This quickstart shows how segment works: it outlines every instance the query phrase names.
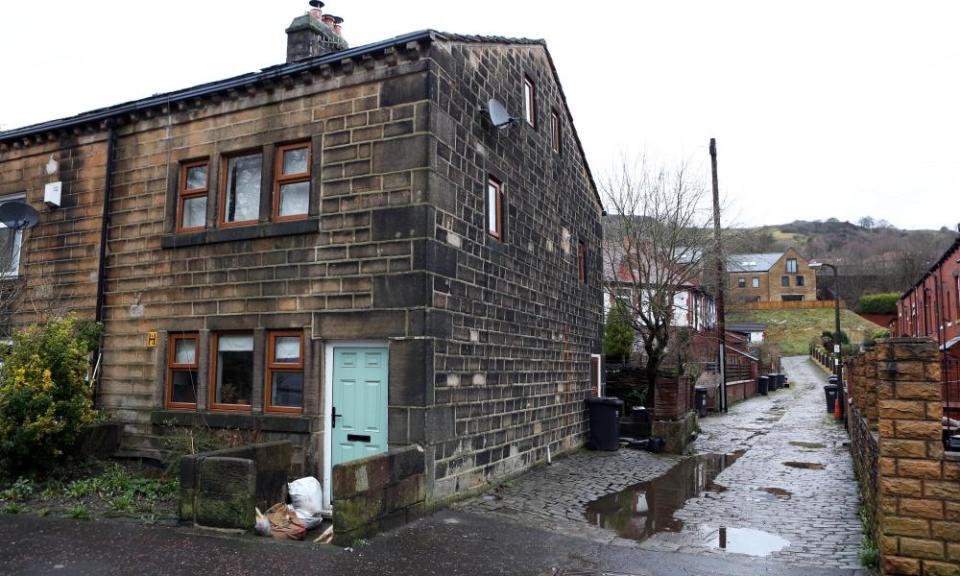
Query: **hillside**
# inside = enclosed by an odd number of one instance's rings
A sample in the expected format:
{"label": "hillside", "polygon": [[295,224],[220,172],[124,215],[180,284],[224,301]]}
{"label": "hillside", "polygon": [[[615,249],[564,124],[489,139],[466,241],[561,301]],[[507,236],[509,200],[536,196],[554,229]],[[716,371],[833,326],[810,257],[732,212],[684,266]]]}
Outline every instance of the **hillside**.
{"label": "hillside", "polygon": [[[807,354],[809,342],[814,338],[818,337],[825,331],[833,332],[835,327],[835,315],[833,309],[818,309],[776,310],[753,310],[730,312],[726,314],[726,322],[754,322],[766,324],[766,340],[778,344],[784,355],[798,355]],[[866,320],[848,310],[841,310],[841,329],[849,336],[851,343],[859,343],[882,327]]]}
{"label": "hillside", "polygon": [[[834,220],[820,221],[796,221],[786,224],[727,230],[726,252],[731,254],[744,253],[778,252],[794,246],[807,259],[818,259],[837,264],[840,277],[840,294],[852,309],[862,293],[903,292],[914,284],[927,269],[957,237],[956,233],[944,227],[939,230],[900,230],[884,222],[876,223],[865,217],[859,224]],[[818,287],[827,289],[826,298],[832,297],[832,277],[828,274],[819,277]]]}

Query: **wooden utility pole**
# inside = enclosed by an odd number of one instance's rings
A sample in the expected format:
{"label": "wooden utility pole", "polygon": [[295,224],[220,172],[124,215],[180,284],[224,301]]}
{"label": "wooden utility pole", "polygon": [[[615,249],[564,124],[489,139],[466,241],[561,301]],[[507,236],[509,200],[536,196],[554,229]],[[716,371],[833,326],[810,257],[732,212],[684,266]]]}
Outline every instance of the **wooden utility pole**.
{"label": "wooden utility pole", "polygon": [[717,274],[716,307],[719,351],[718,362],[721,384],[720,403],[723,411],[727,413],[727,391],[725,373],[725,335],[724,302],[724,263],[722,246],[720,216],[720,209],[718,183],[717,154],[716,142],[714,138],[710,138],[709,152],[711,157],[712,173],[713,208],[715,241],[716,271]]}

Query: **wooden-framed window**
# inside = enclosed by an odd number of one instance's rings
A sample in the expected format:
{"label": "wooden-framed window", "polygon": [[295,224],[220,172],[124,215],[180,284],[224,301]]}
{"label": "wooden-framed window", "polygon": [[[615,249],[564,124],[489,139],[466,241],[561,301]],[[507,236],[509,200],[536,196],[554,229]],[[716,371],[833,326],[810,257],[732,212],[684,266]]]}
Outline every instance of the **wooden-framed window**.
{"label": "wooden-framed window", "polygon": [[759,288],[760,286],[760,282],[759,277],[753,277],[751,280],[751,284],[752,288]]}
{"label": "wooden-framed window", "polygon": [[272,216],[274,221],[300,220],[307,217],[309,208],[311,169],[311,142],[303,142],[278,146],[276,150],[275,162],[272,210]]}
{"label": "wooden-framed window", "polygon": [[265,410],[269,412],[302,413],[304,392],[304,344],[303,333],[298,331],[276,331],[268,333],[267,343],[268,347],[265,395],[266,395]]}
{"label": "wooden-framed window", "polygon": [[738,288],[745,288],[746,286],[746,281],[744,277],[738,277],[737,284],[738,284]]}
{"label": "wooden-framed window", "polygon": [[797,275],[795,281],[796,279],[796,285],[797,287],[801,287],[805,286],[805,279],[803,275]]}
{"label": "wooden-framed window", "polygon": [[578,240],[578,278],[581,283],[586,283],[587,276],[586,271],[587,263],[585,242],[582,240]]}
{"label": "wooden-framed window", "polygon": [[177,231],[191,231],[203,229],[206,225],[206,215],[209,184],[209,163],[206,159],[182,163],[180,171],[177,216]]}
{"label": "wooden-framed window", "polygon": [[224,158],[221,180],[220,209],[220,224],[225,227],[252,224],[257,222],[259,218],[262,166],[262,152],[256,151],[230,156]]}
{"label": "wooden-framed window", "polygon": [[487,183],[486,200],[487,232],[492,236],[502,241],[504,239],[503,228],[503,196],[502,183],[493,178],[489,178]]}
{"label": "wooden-framed window", "polygon": [[536,126],[536,89],[534,83],[530,78],[525,76],[523,86],[523,110],[524,120],[531,126],[535,128]]}
{"label": "wooden-framed window", "polygon": [[785,275],[781,277],[781,286],[784,287],[789,287],[790,285],[790,277],[787,275]]}
{"label": "wooden-framed window", "polygon": [[559,113],[555,109],[551,111],[551,130],[553,151],[558,154],[561,152],[562,133],[561,128],[561,122]]}
{"label": "wooden-framed window", "polygon": [[171,334],[168,341],[167,366],[166,407],[176,409],[196,409],[197,400],[199,339],[196,333]]}
{"label": "wooden-framed window", "polygon": [[786,261],[786,272],[795,274],[798,268],[797,265],[797,258],[788,258]]}
{"label": "wooden-framed window", "polygon": [[254,340],[253,333],[224,333],[213,335],[211,345],[210,407],[216,410],[250,410],[253,391]]}

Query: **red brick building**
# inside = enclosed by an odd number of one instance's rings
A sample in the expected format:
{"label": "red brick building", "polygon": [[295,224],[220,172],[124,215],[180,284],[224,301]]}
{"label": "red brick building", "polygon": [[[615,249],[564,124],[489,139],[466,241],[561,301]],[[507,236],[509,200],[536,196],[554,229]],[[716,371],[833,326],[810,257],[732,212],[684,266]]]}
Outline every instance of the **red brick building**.
{"label": "red brick building", "polygon": [[930,337],[938,342],[941,354],[944,389],[945,412],[953,418],[960,417],[960,237],[959,237],[916,283],[902,295],[898,302],[898,314],[895,331],[898,336]]}

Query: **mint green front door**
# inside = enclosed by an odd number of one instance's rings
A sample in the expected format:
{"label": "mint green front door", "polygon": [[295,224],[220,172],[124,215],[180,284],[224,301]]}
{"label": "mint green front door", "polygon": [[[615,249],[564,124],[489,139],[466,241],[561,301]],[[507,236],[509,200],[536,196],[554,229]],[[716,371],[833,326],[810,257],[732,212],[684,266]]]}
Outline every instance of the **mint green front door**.
{"label": "mint green front door", "polygon": [[332,464],[335,465],[387,451],[387,411],[388,351],[386,347],[335,347],[333,351],[332,424]]}

